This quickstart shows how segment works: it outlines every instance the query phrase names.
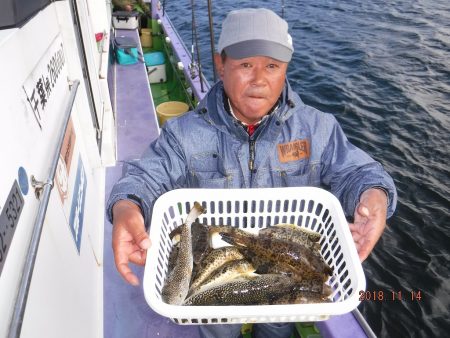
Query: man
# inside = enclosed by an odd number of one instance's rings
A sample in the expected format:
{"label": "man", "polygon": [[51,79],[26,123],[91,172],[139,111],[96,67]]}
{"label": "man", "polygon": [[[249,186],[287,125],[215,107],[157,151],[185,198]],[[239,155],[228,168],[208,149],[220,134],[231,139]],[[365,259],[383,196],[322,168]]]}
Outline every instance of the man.
{"label": "man", "polygon": [[[125,168],[125,175],[114,187],[108,203],[108,214],[113,223],[113,246],[116,266],[125,280],[136,286],[138,281],[127,263],[144,264],[150,242],[144,225],[150,225],[152,207],[157,197],[169,190],[182,187],[237,188],[299,186],[326,186],[339,198],[346,214],[355,218],[349,226],[361,260],[366,259],[384,230],[387,217],[394,212],[397,197],[393,181],[380,165],[361,150],[350,144],[334,117],[305,105],[286,80],[286,72],[293,50],[287,23],[273,12],[265,9],[245,9],[230,12],[224,22],[215,58],[220,81],[213,86],[206,97],[195,110],[165,124],[159,138],[153,142],[140,160],[134,161]],[[284,323],[254,325],[256,337],[289,337],[294,324]],[[240,325],[200,325],[201,337],[238,337]]]}
{"label": "man", "polygon": [[130,11],[128,12],[135,10],[143,14],[151,13],[148,5],[142,0],[114,0],[112,1],[115,10],[119,10]]}

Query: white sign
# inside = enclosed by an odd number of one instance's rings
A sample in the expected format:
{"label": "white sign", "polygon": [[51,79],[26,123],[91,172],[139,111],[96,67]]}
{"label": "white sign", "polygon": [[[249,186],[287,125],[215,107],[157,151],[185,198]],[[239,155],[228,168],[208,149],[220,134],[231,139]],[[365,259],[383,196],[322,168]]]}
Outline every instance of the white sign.
{"label": "white sign", "polygon": [[40,128],[42,129],[46,113],[53,102],[62,96],[56,94],[58,87],[63,85],[67,88],[67,75],[66,64],[63,45],[61,37],[58,35],[47,50],[31,73],[25,81],[22,87],[25,93],[28,103],[28,107],[33,113]]}

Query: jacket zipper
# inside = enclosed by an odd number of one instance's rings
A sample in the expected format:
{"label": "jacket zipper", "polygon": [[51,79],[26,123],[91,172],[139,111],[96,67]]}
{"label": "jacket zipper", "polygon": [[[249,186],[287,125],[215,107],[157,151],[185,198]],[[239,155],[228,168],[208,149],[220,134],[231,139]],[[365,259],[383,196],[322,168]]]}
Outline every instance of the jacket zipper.
{"label": "jacket zipper", "polygon": [[249,140],[249,161],[250,179],[250,186],[251,186],[253,175],[253,174],[255,171],[254,165],[255,157],[255,149],[256,151],[255,142],[256,144],[255,140]]}

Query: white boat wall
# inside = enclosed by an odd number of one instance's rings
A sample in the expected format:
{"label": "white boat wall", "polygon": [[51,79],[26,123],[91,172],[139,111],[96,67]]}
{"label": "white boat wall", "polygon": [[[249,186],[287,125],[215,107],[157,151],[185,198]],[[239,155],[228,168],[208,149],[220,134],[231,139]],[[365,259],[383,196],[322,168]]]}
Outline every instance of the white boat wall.
{"label": "white boat wall", "polygon": [[[116,157],[115,126],[107,80],[111,3],[98,0],[66,0],[46,3],[18,27],[0,28],[0,151],[1,159],[0,174],[0,314],[0,337],[103,337],[103,252],[105,167],[114,164]],[[34,233],[43,211],[45,215],[36,256],[29,251],[39,234]],[[50,180],[53,163],[57,163],[55,179]],[[46,193],[53,185],[46,209],[44,205]],[[96,42],[95,33],[103,33],[102,41]],[[21,310],[18,302],[21,293],[25,300]],[[26,275],[31,260],[31,275]],[[59,138],[63,144],[59,150]],[[22,310],[23,316],[16,317]]]}

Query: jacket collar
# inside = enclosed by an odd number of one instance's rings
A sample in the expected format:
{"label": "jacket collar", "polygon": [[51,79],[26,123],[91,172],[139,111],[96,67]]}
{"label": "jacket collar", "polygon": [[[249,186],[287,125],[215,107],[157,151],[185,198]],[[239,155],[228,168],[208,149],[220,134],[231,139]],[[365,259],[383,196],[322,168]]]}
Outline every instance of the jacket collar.
{"label": "jacket collar", "polygon": [[[228,105],[222,81],[218,81],[210,90],[206,96],[199,104],[196,110],[206,120],[217,128],[225,132],[248,138],[247,133],[238,121],[227,111]],[[293,92],[287,80],[286,81],[285,86],[280,97],[279,105],[271,114],[268,118],[264,119],[261,123],[264,124],[269,123],[270,120],[275,119],[283,122],[292,115],[292,108],[299,104],[303,106],[303,103],[297,94]]]}

